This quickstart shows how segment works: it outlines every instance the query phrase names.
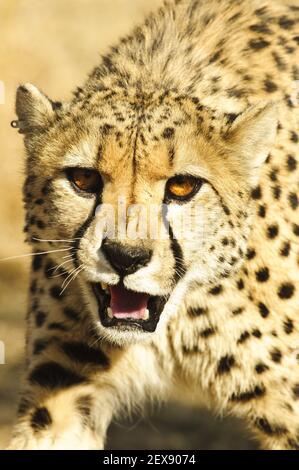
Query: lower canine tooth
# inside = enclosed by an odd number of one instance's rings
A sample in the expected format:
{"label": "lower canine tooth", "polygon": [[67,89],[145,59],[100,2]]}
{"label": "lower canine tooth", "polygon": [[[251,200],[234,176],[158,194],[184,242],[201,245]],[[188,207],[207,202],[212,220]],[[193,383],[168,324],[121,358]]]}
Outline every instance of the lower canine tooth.
{"label": "lower canine tooth", "polygon": [[107,309],[107,311],[109,318],[113,318],[113,315],[112,310],[109,306]]}
{"label": "lower canine tooth", "polygon": [[150,310],[146,309],[144,315],[144,320],[147,320],[149,317],[149,311]]}

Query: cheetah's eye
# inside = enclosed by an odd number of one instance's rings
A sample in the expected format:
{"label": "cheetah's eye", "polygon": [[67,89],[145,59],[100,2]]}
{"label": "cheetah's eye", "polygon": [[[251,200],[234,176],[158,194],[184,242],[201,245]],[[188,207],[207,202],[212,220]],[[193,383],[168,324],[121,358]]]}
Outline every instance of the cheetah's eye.
{"label": "cheetah's eye", "polygon": [[68,179],[75,185],[75,187],[82,191],[89,193],[97,193],[101,191],[102,185],[102,180],[100,174],[96,171],[91,169],[83,168],[68,168],[66,171]]}
{"label": "cheetah's eye", "polygon": [[166,187],[166,196],[169,198],[184,201],[191,199],[196,193],[200,188],[204,181],[196,177],[188,175],[178,175],[168,180]]}

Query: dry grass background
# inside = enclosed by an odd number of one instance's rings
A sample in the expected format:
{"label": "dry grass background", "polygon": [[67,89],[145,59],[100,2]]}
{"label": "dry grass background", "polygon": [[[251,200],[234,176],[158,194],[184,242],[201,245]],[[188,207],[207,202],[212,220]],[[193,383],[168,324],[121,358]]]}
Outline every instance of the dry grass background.
{"label": "dry grass background", "polygon": [[[0,78],[5,88],[5,103],[0,105],[0,152],[1,156],[0,213],[0,258],[17,255],[28,252],[28,248],[24,245],[22,232],[23,216],[21,191],[24,155],[21,136],[9,125],[14,116],[14,100],[16,87],[21,83],[29,81],[37,85],[53,99],[68,99],[73,88],[84,81],[86,74],[97,62],[101,53],[122,34],[128,32],[146,13],[159,4],[162,0],[0,0]],[[150,449],[167,448],[179,449],[196,448],[214,449],[225,448],[252,448],[252,443],[242,437],[243,427],[231,420],[217,422],[206,412],[195,412],[191,409],[173,407],[160,410],[150,418],[131,426],[125,423],[112,426],[108,443],[110,448],[146,448]],[[28,261],[22,258],[16,261],[0,262],[0,338],[6,345],[6,365],[0,365],[0,449],[7,445],[16,408],[24,342],[24,319],[26,300]]]}

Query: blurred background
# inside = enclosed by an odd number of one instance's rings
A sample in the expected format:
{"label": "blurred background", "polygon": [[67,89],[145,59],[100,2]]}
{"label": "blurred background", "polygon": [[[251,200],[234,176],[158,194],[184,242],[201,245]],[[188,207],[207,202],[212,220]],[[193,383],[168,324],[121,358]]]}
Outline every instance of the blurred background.
{"label": "blurred background", "polygon": [[[0,156],[1,160],[0,209],[0,258],[19,255],[30,252],[23,242],[23,215],[21,190],[23,175],[24,156],[22,138],[9,124],[14,118],[14,99],[16,87],[21,83],[30,82],[35,84],[54,100],[69,99],[74,88],[85,80],[87,74],[99,60],[99,55],[121,35],[125,34],[148,12],[161,3],[161,0],[0,0]],[[206,411],[182,407],[176,404],[153,410],[142,420],[138,417],[129,422],[114,423],[108,431],[108,449],[252,449],[256,446],[247,436],[244,424],[232,419],[217,420]],[[28,264],[27,258],[0,263],[0,339],[5,345],[5,364],[0,366],[0,448],[4,448],[8,442],[17,404],[23,357]]]}

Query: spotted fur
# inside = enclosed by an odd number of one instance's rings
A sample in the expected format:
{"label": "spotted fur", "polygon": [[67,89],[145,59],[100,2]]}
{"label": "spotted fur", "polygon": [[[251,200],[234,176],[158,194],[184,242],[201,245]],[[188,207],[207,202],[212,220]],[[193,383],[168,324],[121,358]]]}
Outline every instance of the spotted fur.
{"label": "spotted fur", "polygon": [[[245,420],[265,449],[299,449],[299,280],[298,167],[299,109],[294,86],[299,81],[299,10],[297,1],[267,0],[176,0],[168,3],[109,51],[68,103],[53,102],[31,84],[20,86],[17,93],[18,126],[25,139],[27,158],[24,192],[27,238],[37,252],[60,248],[67,251],[35,256],[32,263],[27,336],[28,363],[23,393],[11,449],[96,449],[104,445],[107,426],[115,415],[145,406],[145,401],[185,395],[186,386],[200,402],[222,413],[229,412]],[[101,325],[89,281],[116,283],[118,276],[101,253],[101,234],[96,233],[95,207],[102,201],[114,205],[121,194],[129,203],[163,203],[166,179],[185,170],[203,179],[204,184],[190,205],[202,207],[200,231],[192,233],[192,243],[176,240],[126,240],[127,244],[153,249],[154,261],[127,278],[127,287],[157,295],[170,295],[155,332],[149,333],[111,331]],[[78,165],[99,170],[104,180],[103,192],[96,197],[77,193],[64,175],[64,168]],[[82,262],[85,268],[62,293],[61,282]],[[70,242],[37,242],[36,238],[46,240],[74,240]],[[68,263],[61,257],[72,255]]]}

